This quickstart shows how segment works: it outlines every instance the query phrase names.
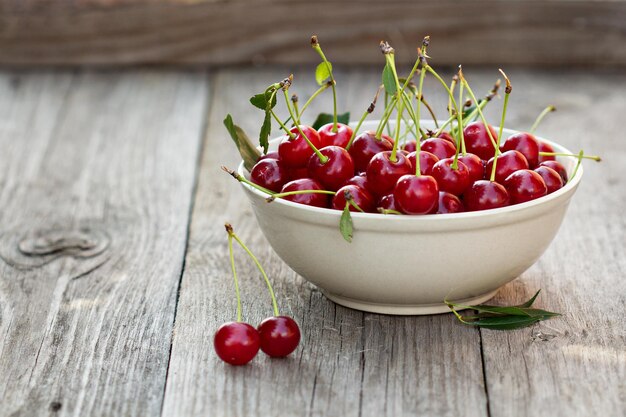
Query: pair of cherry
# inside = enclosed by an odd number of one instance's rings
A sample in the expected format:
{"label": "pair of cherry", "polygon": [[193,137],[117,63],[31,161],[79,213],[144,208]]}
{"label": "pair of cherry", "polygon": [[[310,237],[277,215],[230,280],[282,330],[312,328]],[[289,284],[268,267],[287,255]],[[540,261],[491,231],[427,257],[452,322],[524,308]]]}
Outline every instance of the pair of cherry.
{"label": "pair of cherry", "polygon": [[[298,325],[291,317],[280,315],[273,289],[268,277],[258,260],[254,255],[235,233],[231,225],[227,223],[225,227],[228,234],[229,250],[237,301],[237,321],[225,323],[219,327],[214,336],[214,347],[217,354],[223,361],[232,365],[245,365],[255,357],[259,349],[271,357],[285,357],[294,351],[298,346],[301,336]],[[274,315],[264,320],[255,328],[249,324],[242,321],[242,308],[237,275],[235,267],[233,249],[233,239],[241,246],[252,259],[261,273],[266,283],[272,300]]]}

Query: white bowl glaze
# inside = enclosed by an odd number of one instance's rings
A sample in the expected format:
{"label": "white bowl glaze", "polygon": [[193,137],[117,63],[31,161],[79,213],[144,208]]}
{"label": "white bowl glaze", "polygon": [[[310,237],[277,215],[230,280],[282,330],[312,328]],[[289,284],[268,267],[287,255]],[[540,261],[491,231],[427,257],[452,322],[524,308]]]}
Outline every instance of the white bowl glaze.
{"label": "white bowl glaze", "polygon": [[[561,189],[545,197],[525,203],[487,211],[419,216],[402,216],[362,213],[352,213],[354,234],[352,243],[345,242],[339,230],[340,211],[312,207],[279,199],[271,203],[266,202],[267,195],[245,184],[243,188],[251,203],[259,225],[275,252],[296,272],[320,288],[327,297],[341,305],[370,312],[408,315],[450,312],[442,300],[446,299],[468,304],[482,303],[494,296],[500,287],[517,277],[537,261],[557,233],[569,203],[583,175],[582,166],[573,178]],[[576,163],[576,158],[561,156],[560,160],[571,177]],[[572,153],[560,145],[541,139],[551,144],[557,152]],[[365,122],[361,130],[375,129],[377,121]],[[238,173],[248,175],[241,163]],[[505,128],[504,137],[516,132]],[[275,139],[271,144],[274,150],[278,144]]]}

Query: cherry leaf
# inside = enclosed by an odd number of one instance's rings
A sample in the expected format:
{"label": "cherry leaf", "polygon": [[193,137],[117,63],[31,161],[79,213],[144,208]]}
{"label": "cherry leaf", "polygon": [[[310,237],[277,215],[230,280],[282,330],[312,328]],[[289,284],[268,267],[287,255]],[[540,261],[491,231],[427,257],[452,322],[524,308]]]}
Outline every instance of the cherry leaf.
{"label": "cherry leaf", "polygon": [[269,142],[269,136],[271,132],[271,113],[268,111],[266,111],[264,121],[261,127],[259,137],[259,142],[264,151],[262,152],[266,153],[268,152]]}
{"label": "cherry leaf", "polygon": [[[332,123],[334,119],[332,114],[324,113],[320,113],[312,125],[313,128],[317,130],[322,126],[329,123]],[[351,113],[347,112],[342,114],[338,114],[338,122],[347,125],[349,122],[350,114]]]}
{"label": "cherry leaf", "polygon": [[262,110],[266,110],[267,106],[267,99],[265,93],[259,93],[261,94],[257,94],[250,98],[250,103],[256,107]]}
{"label": "cherry leaf", "polygon": [[349,244],[352,240],[353,234],[353,227],[351,215],[349,208],[349,204],[346,204],[340,219],[340,231],[343,237]]}
{"label": "cherry leaf", "polygon": [[395,95],[397,88],[394,76],[392,70],[389,65],[385,65],[382,75],[382,82],[384,86],[386,93],[390,95]]}
{"label": "cherry leaf", "polygon": [[315,74],[315,78],[318,85],[322,86],[329,77],[330,77],[332,69],[332,65],[330,62],[326,63],[327,62],[321,62],[316,68]]}
{"label": "cherry leaf", "polygon": [[238,126],[234,124],[231,115],[228,114],[223,122],[232,139],[235,143],[244,163],[245,168],[250,172],[262,154],[259,151],[252,143],[244,131]]}

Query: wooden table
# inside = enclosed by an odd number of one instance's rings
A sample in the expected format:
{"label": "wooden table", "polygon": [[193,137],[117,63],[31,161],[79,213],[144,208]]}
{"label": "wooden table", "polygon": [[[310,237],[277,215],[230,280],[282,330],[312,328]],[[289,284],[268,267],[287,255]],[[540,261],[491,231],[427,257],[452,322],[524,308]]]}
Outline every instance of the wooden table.
{"label": "wooden table", "polygon": [[[554,103],[560,111],[545,120],[538,132],[573,149],[603,155],[603,164],[585,163],[585,176],[557,238],[537,264],[500,291],[494,302],[515,303],[542,289],[537,305],[565,315],[529,328],[504,333],[461,326],[452,315],[397,317],[365,313],[335,305],[281,262],[267,244],[237,183],[218,168],[220,164],[234,166],[239,158],[221,122],[227,112],[253,136],[258,132],[262,115],[246,102],[249,96],[295,69],[279,68],[230,68],[209,73],[164,70],[3,72],[0,81],[0,416],[403,416],[620,416],[626,409],[625,302],[626,161],[625,120],[626,75],[612,72],[507,70],[514,85],[507,125],[526,129],[543,106]],[[246,367],[232,367],[220,362],[213,351],[212,336],[219,325],[235,318],[235,303],[223,223],[230,220],[240,235],[260,257],[275,284],[281,310],[299,320],[304,335],[300,346],[289,359],[271,360],[261,354]],[[379,67],[338,70],[341,108],[360,116],[379,81]],[[254,266],[238,253],[245,319],[254,324],[271,314],[271,304]],[[496,69],[467,69],[465,73],[478,92],[486,91],[497,76]],[[311,68],[297,68],[295,89],[304,98],[314,90]],[[445,97],[430,79],[425,92],[441,113]],[[328,93],[309,110],[309,117],[331,104]],[[500,100],[489,109],[491,119],[497,121]]]}

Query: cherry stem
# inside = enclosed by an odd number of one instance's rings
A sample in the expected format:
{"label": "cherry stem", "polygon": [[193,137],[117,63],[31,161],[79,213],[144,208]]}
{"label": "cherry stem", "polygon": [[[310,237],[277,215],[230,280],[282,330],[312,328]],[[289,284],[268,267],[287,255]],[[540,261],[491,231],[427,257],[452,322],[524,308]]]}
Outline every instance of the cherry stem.
{"label": "cherry stem", "polygon": [[323,62],[324,62],[329,73],[329,76],[331,83],[333,95],[333,123],[332,132],[336,133],[338,130],[338,120],[337,103],[337,99],[335,81],[332,70],[332,66],[325,56],[318,41],[317,36],[312,36],[311,40],[311,44],[313,48],[320,56]]}
{"label": "cherry stem", "polygon": [[286,133],[290,139],[293,139],[297,136],[291,132],[289,128],[285,125],[275,113],[273,109],[270,109],[270,113],[280,126]]}
{"label": "cherry stem", "polygon": [[422,96],[419,99],[425,106],[429,112],[435,125],[435,129],[439,129],[439,126],[437,118],[434,112],[434,111],[430,105],[425,99],[422,94]]}
{"label": "cherry stem", "polygon": [[582,148],[577,156],[578,160],[574,170],[571,176],[570,177],[569,176],[568,183],[576,176],[578,170],[582,163],[582,159],[584,158],[584,150],[583,152]]}
{"label": "cherry stem", "polygon": [[[498,160],[497,159],[499,152],[499,148],[502,136],[508,103],[510,94],[512,91],[512,87],[509,79],[502,69],[498,69],[504,78],[506,83],[504,100],[502,113],[500,125],[495,148],[496,148],[493,163],[492,170],[490,176],[490,181],[493,182],[495,181],[496,168]],[[487,131],[489,132],[490,130],[487,125]]]}
{"label": "cherry stem", "polygon": [[224,166],[220,166],[222,170],[229,174],[238,181],[246,184],[260,191],[270,195],[274,195],[274,193],[270,190],[263,187],[250,181],[233,170],[230,169]]}
{"label": "cherry stem", "polygon": [[[481,108],[485,106],[477,105],[476,109],[483,123],[487,133],[492,145],[495,149],[496,156],[498,155],[499,151],[498,147],[496,146],[496,142],[492,135],[491,131]],[[465,78],[461,76],[461,81],[464,85],[473,101],[477,102],[476,98],[469,84]],[[487,101],[485,101],[486,106]]]}
{"label": "cherry stem", "polygon": [[234,261],[233,246],[232,242],[233,238],[232,233],[232,226],[226,222],[225,227],[228,234],[228,240],[230,260],[233,276],[235,286],[235,290],[237,302],[237,308],[236,312],[237,318],[237,322],[242,322],[242,306],[237,275]]}
{"label": "cherry stem", "polygon": [[271,297],[274,314],[276,316],[280,316],[279,311],[275,295],[272,286],[266,273],[257,258],[241,240],[234,232],[231,225],[228,223],[226,229],[229,235],[229,239],[231,251],[231,262],[234,269],[234,262],[232,254],[232,239],[235,239],[240,246],[244,249],[256,265],[261,273],[268,288]]}
{"label": "cherry stem", "polygon": [[[305,110],[316,97],[332,85],[330,81],[329,81],[316,90],[309,98],[302,107],[299,112],[299,117],[301,117]],[[291,121],[291,117],[289,117],[285,122],[285,124],[289,122],[290,119]]]}
{"label": "cherry stem", "polygon": [[[477,103],[477,108],[472,111],[465,119],[465,123],[469,123],[470,121],[474,121],[478,113],[478,109],[483,110],[486,105],[496,96],[501,84],[501,80],[498,79],[492,88],[484,98]],[[476,102],[476,100],[473,101]]]}
{"label": "cherry stem", "polygon": [[[539,152],[539,155],[544,156],[554,156],[573,157],[577,157],[575,158],[581,157],[580,154],[556,153],[558,152]],[[584,159],[588,159],[593,160],[597,162],[599,162],[602,160],[600,156],[592,155],[582,155],[583,160]]]}
{"label": "cherry stem", "polygon": [[379,98],[380,91],[385,87],[381,85],[378,89],[372,101],[366,110],[363,114],[357,125],[353,131],[349,141],[344,149],[349,150],[349,149],[357,134],[362,124],[369,114],[373,112],[375,108],[377,99]]}
{"label": "cherry stem", "polygon": [[[463,109],[461,109],[461,122],[459,130],[460,146],[463,155],[466,155],[466,146],[464,138],[464,132],[462,127],[463,125]],[[463,103],[463,99],[464,87],[462,83],[459,86],[459,103]],[[457,155],[458,157],[459,148],[458,143],[457,146]]]}
{"label": "cherry stem", "polygon": [[[452,79],[450,86],[450,90],[453,94],[458,80],[458,76],[455,74]],[[451,102],[450,97],[448,100],[448,112],[451,119],[453,119],[452,103]]]}
{"label": "cherry stem", "polygon": [[[300,134],[317,156],[322,164],[324,164],[328,161],[328,157],[324,156],[317,148],[309,139],[305,134],[301,128],[299,124],[296,124],[296,128]],[[288,89],[283,88],[283,92],[286,102],[287,107],[291,117],[295,122],[296,118],[291,107],[289,103]]]}
{"label": "cherry stem", "polygon": [[[420,160],[421,146],[421,137],[416,138],[416,164],[415,162],[416,174],[415,174],[418,178],[421,174]],[[418,87],[418,96],[421,97],[423,92],[423,85],[426,73],[426,69],[428,68],[428,64],[425,64],[420,72],[420,75]],[[421,99],[417,103],[416,113],[414,122],[419,130],[420,126],[421,118]],[[420,52],[420,61],[422,57]],[[425,63],[425,58],[423,62]]]}
{"label": "cherry stem", "polygon": [[533,134],[537,127],[546,115],[551,112],[556,111],[556,107],[552,105],[549,105],[540,113],[534,122],[530,129],[529,133]]}
{"label": "cherry stem", "polygon": [[381,207],[380,207],[376,210],[380,213],[386,215],[401,215],[404,214],[396,210],[390,209],[385,209]]}
{"label": "cherry stem", "polygon": [[346,204],[348,204],[352,206],[360,212],[365,213],[365,211],[355,202],[351,193],[349,192],[351,191],[345,191],[344,193],[344,197],[346,201]]}
{"label": "cherry stem", "polygon": [[265,200],[269,203],[273,202],[276,199],[294,195],[307,194],[322,194],[335,195],[336,193],[332,191],[324,190],[297,190],[293,191],[278,193],[272,195]]}
{"label": "cherry stem", "polygon": [[298,108],[298,97],[295,93],[291,96],[291,100],[293,104],[294,112],[297,118],[298,119],[294,123],[298,125],[301,124],[300,120],[300,116],[301,114]]}

